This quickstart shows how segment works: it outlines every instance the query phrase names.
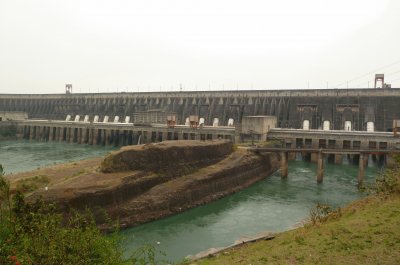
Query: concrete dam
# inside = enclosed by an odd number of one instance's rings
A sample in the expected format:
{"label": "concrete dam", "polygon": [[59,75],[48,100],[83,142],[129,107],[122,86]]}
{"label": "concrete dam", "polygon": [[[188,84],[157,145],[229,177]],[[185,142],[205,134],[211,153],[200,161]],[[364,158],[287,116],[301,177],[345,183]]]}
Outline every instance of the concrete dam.
{"label": "concrete dam", "polygon": [[105,116],[113,117],[117,116],[122,117],[133,116],[137,113],[143,113],[155,111],[163,113],[175,113],[177,117],[177,124],[184,124],[189,115],[197,115],[203,118],[205,125],[213,125],[216,119],[221,126],[226,126],[229,120],[239,124],[244,116],[259,115],[277,116],[277,127],[284,128],[303,128],[306,120],[308,129],[321,129],[326,126],[332,130],[351,130],[366,131],[368,124],[372,123],[375,131],[387,131],[391,129],[393,120],[400,118],[400,109],[398,105],[400,101],[400,88],[379,88],[377,89],[331,89],[309,90],[264,90],[240,91],[154,92],[132,93],[54,94],[0,94],[0,111],[20,111],[28,113],[30,119],[37,118],[55,120],[65,120],[66,115],[83,117],[89,114],[91,121],[97,115],[99,120],[103,120]]}

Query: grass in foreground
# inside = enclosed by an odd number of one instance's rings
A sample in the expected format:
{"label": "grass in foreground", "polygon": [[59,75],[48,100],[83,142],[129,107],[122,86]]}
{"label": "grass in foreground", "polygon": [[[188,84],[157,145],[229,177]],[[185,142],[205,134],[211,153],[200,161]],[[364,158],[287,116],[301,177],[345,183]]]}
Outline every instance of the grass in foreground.
{"label": "grass in foreground", "polygon": [[382,178],[377,181],[377,194],[353,203],[330,216],[325,221],[308,224],[304,227],[278,234],[275,239],[268,241],[262,241],[248,244],[222,252],[213,257],[189,263],[201,265],[212,264],[340,264],[400,264],[400,166],[388,171]]}

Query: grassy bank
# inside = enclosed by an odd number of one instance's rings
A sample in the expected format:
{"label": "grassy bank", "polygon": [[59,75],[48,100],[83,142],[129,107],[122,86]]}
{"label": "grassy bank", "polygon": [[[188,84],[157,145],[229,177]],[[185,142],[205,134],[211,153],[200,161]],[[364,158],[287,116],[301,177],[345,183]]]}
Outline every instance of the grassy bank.
{"label": "grassy bank", "polygon": [[277,234],[275,239],[246,244],[236,248],[224,251],[213,257],[193,262],[188,264],[297,264],[399,264],[400,258],[400,166],[388,171],[377,183],[376,194],[352,203],[344,208],[327,214],[315,211],[310,215],[314,221],[301,228]]}

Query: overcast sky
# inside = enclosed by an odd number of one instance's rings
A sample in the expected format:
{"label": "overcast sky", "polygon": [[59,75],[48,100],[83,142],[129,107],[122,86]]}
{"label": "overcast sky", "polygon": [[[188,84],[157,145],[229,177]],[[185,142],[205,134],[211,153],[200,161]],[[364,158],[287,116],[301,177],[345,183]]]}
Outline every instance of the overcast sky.
{"label": "overcast sky", "polygon": [[380,0],[197,0],[148,0],[144,1],[124,0],[0,0],[0,93],[65,93],[65,83],[73,83],[73,92],[152,91],[178,90],[181,83],[184,90],[289,89],[345,88],[350,87],[373,87],[374,73],[385,73],[386,83],[392,83],[392,87],[400,87],[400,1]]}

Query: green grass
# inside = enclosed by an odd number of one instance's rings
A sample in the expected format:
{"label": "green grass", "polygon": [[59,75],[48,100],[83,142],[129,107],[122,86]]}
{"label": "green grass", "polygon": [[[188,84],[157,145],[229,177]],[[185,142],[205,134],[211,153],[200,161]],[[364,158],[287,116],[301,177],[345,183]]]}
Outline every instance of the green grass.
{"label": "green grass", "polygon": [[16,183],[16,188],[23,193],[30,192],[36,190],[40,188],[44,188],[50,181],[49,177],[44,175],[37,175],[37,176],[26,178],[19,180]]}
{"label": "green grass", "polygon": [[384,199],[378,197],[368,198],[354,203],[342,210],[342,216],[337,219],[331,220],[319,225],[307,225],[301,228],[279,234],[272,240],[252,243],[233,249],[225,251],[215,257],[194,262],[190,264],[194,264],[291,264],[399,264],[400,258],[400,195],[394,195]]}

